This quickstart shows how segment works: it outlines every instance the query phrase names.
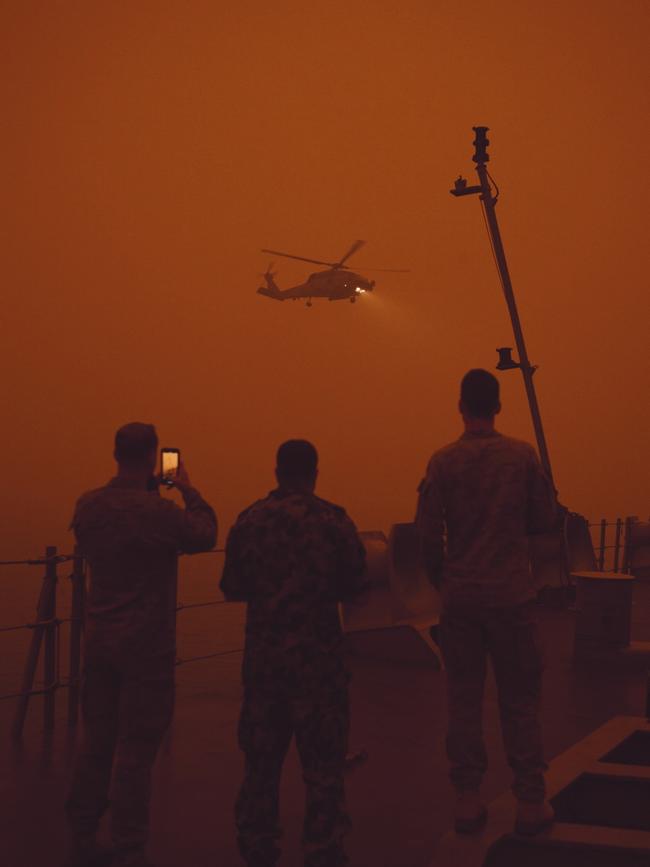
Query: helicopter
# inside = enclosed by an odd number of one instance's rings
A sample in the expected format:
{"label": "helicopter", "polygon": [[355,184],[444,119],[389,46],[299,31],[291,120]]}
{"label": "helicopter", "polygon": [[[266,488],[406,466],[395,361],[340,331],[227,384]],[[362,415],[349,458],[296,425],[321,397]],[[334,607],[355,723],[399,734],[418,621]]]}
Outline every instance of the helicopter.
{"label": "helicopter", "polygon": [[[278,301],[305,299],[307,307],[312,307],[312,298],[326,298],[330,301],[345,300],[355,303],[358,297],[374,289],[376,282],[350,270],[346,261],[366,243],[358,239],[338,262],[327,262],[262,248],[262,252],[315,264],[327,266],[327,270],[313,272],[304,283],[282,290],[275,282],[271,263],[263,275],[267,285],[257,289],[258,293]],[[399,273],[405,273],[408,269],[363,269]]]}

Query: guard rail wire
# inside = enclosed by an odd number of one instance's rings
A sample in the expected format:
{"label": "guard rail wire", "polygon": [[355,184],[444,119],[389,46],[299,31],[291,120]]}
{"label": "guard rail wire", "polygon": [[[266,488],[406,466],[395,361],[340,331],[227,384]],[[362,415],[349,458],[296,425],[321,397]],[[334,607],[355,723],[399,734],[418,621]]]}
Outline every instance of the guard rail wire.
{"label": "guard rail wire", "polygon": [[[44,557],[16,560],[0,560],[0,566],[45,566],[45,573],[37,607],[36,619],[23,624],[0,627],[0,634],[28,629],[33,633],[24,671],[22,687],[19,691],[0,695],[0,701],[12,699],[19,700],[11,732],[14,737],[20,737],[24,726],[29,700],[33,695],[44,695],[44,726],[46,731],[54,730],[55,719],[55,694],[59,689],[68,688],[68,724],[73,727],[78,721],[81,675],[82,641],[86,586],[86,574],[85,561],[78,550],[71,554],[58,554],[56,547],[48,546]],[[604,517],[601,521],[589,524],[589,529],[598,528],[598,543],[595,548],[597,566],[600,571],[605,570],[606,552],[613,550],[613,571],[618,571],[621,555],[623,571],[629,571],[627,541],[630,525],[634,518],[618,518],[610,523]],[[72,585],[71,616],[62,618],[56,616],[57,567],[68,562],[73,563],[70,578]],[[69,666],[67,677],[61,677],[61,651],[60,626],[70,623]],[[177,666],[242,652],[244,648],[233,648],[211,653],[176,659]],[[176,612],[229,604],[226,600],[210,600],[188,604],[180,603],[176,605]],[[42,645],[43,649],[43,686],[38,689],[33,685]],[[615,527],[615,538],[613,544],[607,544],[607,532],[609,527]],[[225,553],[222,548],[205,553]]]}
{"label": "guard rail wire", "polygon": [[[44,729],[52,732],[55,722],[55,694],[60,689],[68,689],[68,725],[73,726],[78,722],[81,676],[82,641],[86,586],[85,560],[77,550],[72,554],[58,554],[56,547],[47,547],[45,557],[0,561],[0,566],[46,566],[37,607],[36,619],[22,624],[0,627],[0,634],[24,630],[33,631],[20,690],[0,695],[0,700],[18,700],[12,731],[13,738],[18,738],[22,735],[30,697],[43,694]],[[69,577],[72,583],[71,613],[69,617],[57,617],[56,611],[58,575],[56,567],[69,562],[74,565]],[[61,624],[70,623],[68,676],[61,677]],[[243,652],[243,648],[231,648],[221,651],[176,659],[176,666]],[[176,612],[197,608],[213,607],[228,604],[226,600],[210,600],[188,604],[180,603],[176,605]],[[35,677],[41,653],[43,647],[43,686],[35,686]],[[213,549],[210,553],[223,553],[225,549]]]}

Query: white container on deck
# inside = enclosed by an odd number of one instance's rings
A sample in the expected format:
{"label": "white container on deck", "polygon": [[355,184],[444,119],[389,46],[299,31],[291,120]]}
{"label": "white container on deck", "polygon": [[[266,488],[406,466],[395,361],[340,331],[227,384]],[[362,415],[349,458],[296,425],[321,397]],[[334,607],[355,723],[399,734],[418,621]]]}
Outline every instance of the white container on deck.
{"label": "white container on deck", "polygon": [[572,572],[572,577],[576,585],[576,613],[574,651],[576,657],[598,655],[604,652],[621,650],[629,646],[631,629],[631,611],[634,576],[628,574],[611,572]]}

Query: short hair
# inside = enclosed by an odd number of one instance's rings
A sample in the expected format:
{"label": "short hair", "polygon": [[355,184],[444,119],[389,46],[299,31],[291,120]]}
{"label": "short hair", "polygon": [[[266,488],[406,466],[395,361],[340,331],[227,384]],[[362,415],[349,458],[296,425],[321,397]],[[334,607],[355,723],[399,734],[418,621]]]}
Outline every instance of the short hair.
{"label": "short hair", "polygon": [[498,410],[500,401],[498,381],[494,375],[483,369],[472,369],[466,373],[461,382],[461,390],[460,399],[470,416],[478,418],[488,418],[494,415]]}
{"label": "short hair", "polygon": [[154,426],[147,423],[133,422],[122,426],[116,431],[114,454],[118,463],[136,464],[141,463],[149,456],[151,452],[156,450],[158,445],[158,437]]}
{"label": "short hair", "polygon": [[316,473],[318,462],[318,454],[314,446],[306,440],[295,439],[284,442],[278,449],[276,457],[276,466],[278,474],[288,478],[309,478]]}

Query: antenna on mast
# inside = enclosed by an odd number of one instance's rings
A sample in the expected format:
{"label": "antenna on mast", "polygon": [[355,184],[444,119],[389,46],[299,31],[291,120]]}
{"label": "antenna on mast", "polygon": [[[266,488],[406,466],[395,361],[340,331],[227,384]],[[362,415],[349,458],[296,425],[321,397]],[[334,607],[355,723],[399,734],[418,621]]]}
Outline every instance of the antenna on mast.
{"label": "antenna on mast", "polygon": [[519,368],[523,377],[541,461],[552,482],[552,469],[533,380],[533,375],[537,367],[530,364],[528,357],[522,329],[495,210],[498,195],[493,195],[487,164],[490,159],[487,149],[490,142],[487,137],[488,127],[477,126],[473,128],[475,135],[474,143],[475,150],[472,159],[475,163],[479,184],[469,186],[467,180],[459,175],[454,184],[454,188],[449,192],[456,197],[478,194],[484,211],[489,236],[497,268],[500,278],[513,329],[519,360],[515,361],[511,355],[513,349],[506,347],[498,348],[499,358],[497,369],[504,370]]}

